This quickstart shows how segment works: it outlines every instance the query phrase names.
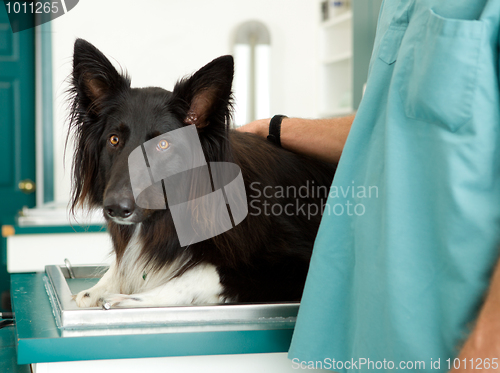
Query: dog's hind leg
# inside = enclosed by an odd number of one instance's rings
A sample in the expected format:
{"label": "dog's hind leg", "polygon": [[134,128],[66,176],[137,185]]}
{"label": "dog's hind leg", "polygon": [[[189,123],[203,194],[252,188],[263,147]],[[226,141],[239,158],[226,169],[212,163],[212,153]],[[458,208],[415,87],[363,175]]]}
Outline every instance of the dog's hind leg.
{"label": "dog's hind leg", "polygon": [[195,267],[187,271],[183,275],[174,278],[164,284],[147,291],[140,293],[128,295],[120,294],[108,294],[98,305],[126,307],[124,308],[137,307],[148,307],[172,305],[211,304],[223,303],[225,298],[221,295],[223,292],[223,287],[220,282],[219,274],[214,266],[209,264],[200,264]]}

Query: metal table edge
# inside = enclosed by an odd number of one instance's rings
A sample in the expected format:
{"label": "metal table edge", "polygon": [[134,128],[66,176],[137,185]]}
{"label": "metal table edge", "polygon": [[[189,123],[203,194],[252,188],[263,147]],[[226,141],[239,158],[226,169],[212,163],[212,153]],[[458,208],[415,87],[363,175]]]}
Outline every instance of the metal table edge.
{"label": "metal table edge", "polygon": [[11,276],[11,292],[13,308],[16,315],[16,342],[18,364],[50,362],[153,357],[209,355],[286,352],[290,345],[293,329],[190,332],[145,334],[62,337],[54,318],[48,297],[45,291],[42,272],[34,274],[15,274]]}

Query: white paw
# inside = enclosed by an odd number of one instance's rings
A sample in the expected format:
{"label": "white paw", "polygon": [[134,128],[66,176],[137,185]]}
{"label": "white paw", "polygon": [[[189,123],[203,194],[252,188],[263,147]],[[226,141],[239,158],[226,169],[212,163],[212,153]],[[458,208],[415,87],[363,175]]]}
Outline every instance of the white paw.
{"label": "white paw", "polygon": [[95,307],[102,305],[102,301],[108,293],[103,289],[91,288],[80,292],[72,298],[76,301],[77,306],[82,308]]}

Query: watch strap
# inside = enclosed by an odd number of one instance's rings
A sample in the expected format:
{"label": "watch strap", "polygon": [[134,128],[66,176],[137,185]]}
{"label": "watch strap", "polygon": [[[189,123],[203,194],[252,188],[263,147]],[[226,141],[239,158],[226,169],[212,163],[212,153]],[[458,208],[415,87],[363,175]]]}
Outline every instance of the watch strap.
{"label": "watch strap", "polygon": [[283,115],[274,115],[270,121],[269,128],[269,134],[267,137],[268,140],[272,142],[281,147],[281,125],[283,118],[287,118],[287,116]]}

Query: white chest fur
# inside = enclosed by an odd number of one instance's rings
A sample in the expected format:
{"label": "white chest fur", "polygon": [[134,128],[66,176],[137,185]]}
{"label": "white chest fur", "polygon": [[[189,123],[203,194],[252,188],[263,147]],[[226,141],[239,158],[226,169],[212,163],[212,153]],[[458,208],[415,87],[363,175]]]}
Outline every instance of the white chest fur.
{"label": "white chest fur", "polygon": [[120,294],[133,294],[134,298],[153,303],[157,301],[162,304],[190,304],[219,303],[223,301],[221,294],[223,289],[218,272],[213,265],[202,263],[188,270],[180,276],[174,277],[183,261],[179,260],[173,262],[159,270],[153,270],[142,256],[142,245],[139,234],[141,227],[140,223],[136,229],[115,272],[115,279],[119,284]]}

